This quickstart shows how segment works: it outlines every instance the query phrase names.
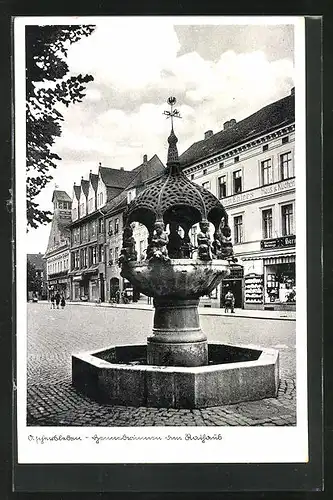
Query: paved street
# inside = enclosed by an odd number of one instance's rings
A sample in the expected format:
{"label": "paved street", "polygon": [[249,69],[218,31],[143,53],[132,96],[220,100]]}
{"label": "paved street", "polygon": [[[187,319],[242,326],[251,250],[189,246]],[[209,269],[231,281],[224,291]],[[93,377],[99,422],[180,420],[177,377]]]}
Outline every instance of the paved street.
{"label": "paved street", "polygon": [[143,343],[151,329],[153,314],[151,310],[141,310],[93,306],[89,307],[68,304],[64,310],[51,310],[47,303],[28,303],[28,425],[71,426],[141,426],[150,425],[227,426],[250,425],[254,426],[289,425],[296,425],[295,352],[295,321],[206,315],[201,315],[201,326],[208,336],[208,340],[247,345],[277,348],[280,352],[281,382],[278,397],[255,402],[242,403],[200,410],[182,410],[159,408],[137,408],[117,406],[101,405],[78,394],[71,386],[71,354],[106,347],[115,344]]}

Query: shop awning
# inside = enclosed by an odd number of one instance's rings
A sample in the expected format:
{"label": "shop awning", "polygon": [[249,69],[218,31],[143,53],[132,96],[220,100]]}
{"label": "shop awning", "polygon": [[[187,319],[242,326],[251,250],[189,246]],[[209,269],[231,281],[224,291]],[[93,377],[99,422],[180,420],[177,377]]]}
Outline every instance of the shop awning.
{"label": "shop awning", "polygon": [[[266,264],[266,261],[273,259],[286,258],[290,258],[294,260],[280,262],[282,263],[285,262],[295,262],[296,254],[295,252],[268,251],[270,252],[264,252],[249,254],[244,256],[240,255],[235,255],[242,261],[263,260],[264,260]],[[274,263],[278,263],[276,262],[274,261]]]}
{"label": "shop awning", "polygon": [[279,256],[276,257],[266,258],[264,260],[264,265],[271,265],[280,264],[291,263],[295,263],[295,254],[291,255]]}

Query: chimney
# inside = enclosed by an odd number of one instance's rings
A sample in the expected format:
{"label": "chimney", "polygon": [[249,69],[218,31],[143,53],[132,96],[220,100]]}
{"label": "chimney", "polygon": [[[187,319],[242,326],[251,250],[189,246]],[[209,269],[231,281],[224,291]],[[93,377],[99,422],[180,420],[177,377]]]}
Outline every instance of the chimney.
{"label": "chimney", "polygon": [[292,87],[291,90],[291,95],[295,95],[295,87]]}
{"label": "chimney", "polygon": [[213,131],[211,130],[209,130],[205,132],[204,137],[205,140],[211,137],[212,137],[213,133]]}
{"label": "chimney", "polygon": [[147,155],[148,154],[144,154],[143,157],[143,162],[144,164],[147,163],[148,160]]}
{"label": "chimney", "polygon": [[236,120],[234,119],[230,119],[232,120],[226,121],[223,125],[223,130],[226,130],[230,128],[236,124]]}

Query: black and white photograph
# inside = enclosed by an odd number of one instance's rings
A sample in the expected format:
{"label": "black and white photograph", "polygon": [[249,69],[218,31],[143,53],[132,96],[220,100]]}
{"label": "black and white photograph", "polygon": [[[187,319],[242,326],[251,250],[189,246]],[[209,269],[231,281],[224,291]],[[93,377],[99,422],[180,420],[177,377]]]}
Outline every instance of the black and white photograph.
{"label": "black and white photograph", "polygon": [[260,462],[304,462],[308,461],[305,191],[305,106],[304,19],[300,17],[171,17],[16,18],[14,23],[15,67],[15,142],[17,303],[17,414],[19,463]]}

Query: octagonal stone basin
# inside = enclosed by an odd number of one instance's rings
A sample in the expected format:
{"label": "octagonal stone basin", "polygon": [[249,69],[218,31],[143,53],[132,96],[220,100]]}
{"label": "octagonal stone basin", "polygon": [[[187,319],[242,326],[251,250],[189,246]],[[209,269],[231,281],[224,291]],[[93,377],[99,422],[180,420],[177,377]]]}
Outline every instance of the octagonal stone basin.
{"label": "octagonal stone basin", "polygon": [[194,367],[157,366],[146,364],[147,345],[113,346],[107,349],[72,356],[72,384],[79,391],[89,397],[102,403],[115,405],[175,408],[202,408],[262,399],[276,397],[279,384],[279,352],[272,349],[264,349],[215,343],[208,345],[209,365]]}
{"label": "octagonal stone basin", "polygon": [[121,276],[127,279],[144,294],[155,298],[168,296],[186,299],[189,298],[198,298],[203,295],[211,293],[216,286],[220,283],[222,279],[230,274],[229,263],[223,260],[214,260],[206,262],[198,259],[171,259],[166,262],[160,261],[148,262],[150,261],[124,263],[122,267]]}

